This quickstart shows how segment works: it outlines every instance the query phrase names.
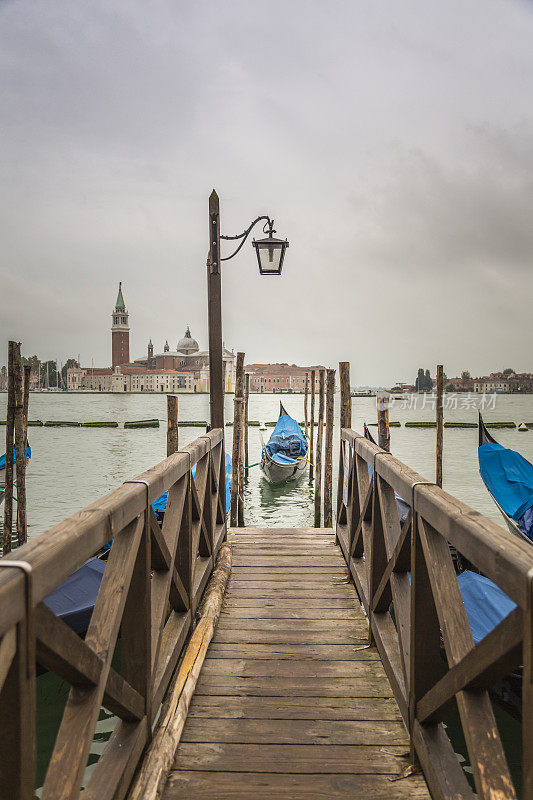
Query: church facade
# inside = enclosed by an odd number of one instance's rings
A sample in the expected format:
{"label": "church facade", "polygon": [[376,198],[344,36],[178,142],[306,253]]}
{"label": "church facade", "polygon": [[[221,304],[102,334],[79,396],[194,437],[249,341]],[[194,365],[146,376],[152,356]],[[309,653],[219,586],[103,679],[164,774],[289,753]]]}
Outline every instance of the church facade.
{"label": "church facade", "polygon": [[[69,369],[67,373],[67,388],[71,391],[136,392],[172,393],[177,392],[209,392],[209,351],[201,351],[198,343],[192,336],[188,325],[183,337],[178,341],[175,350],[171,350],[167,339],[161,353],[155,353],[152,341],[148,343],[146,356],[130,361],[129,318],[120,283],[116,302],[112,315],[111,340],[111,367],[82,367]],[[235,385],[235,353],[223,347],[223,358],[225,370],[225,392],[233,392]]]}

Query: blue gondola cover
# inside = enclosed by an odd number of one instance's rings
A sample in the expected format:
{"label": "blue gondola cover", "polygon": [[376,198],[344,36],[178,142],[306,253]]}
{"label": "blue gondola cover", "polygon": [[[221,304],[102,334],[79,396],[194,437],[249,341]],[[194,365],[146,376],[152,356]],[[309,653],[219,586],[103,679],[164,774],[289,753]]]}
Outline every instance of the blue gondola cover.
{"label": "blue gondola cover", "polygon": [[97,558],[91,558],[86,562],[44,599],[45,604],[72,629],[79,634],[84,633],[88,627],[106,564]]}
{"label": "blue gondola cover", "polygon": [[533,516],[530,510],[533,505],[533,465],[520,454],[497,443],[488,442],[478,448],[478,457],[481,476],[485,484],[504,512],[516,522],[526,535],[533,539]]}
{"label": "blue gondola cover", "polygon": [[[0,458],[0,470],[5,469],[6,463],[6,454],[4,453]],[[26,456],[27,458],[31,458],[31,448],[28,444],[26,451]],[[15,463],[16,462],[15,453],[13,455],[13,463]]]}
{"label": "blue gondola cover", "polygon": [[[229,513],[230,507],[230,492],[232,473],[232,461],[231,456],[227,453],[225,453],[225,479],[226,512]],[[161,514],[166,509],[167,501],[167,492],[165,492],[151,504],[154,512]],[[192,476],[195,477],[196,469],[196,465],[194,465],[191,470]]]}
{"label": "blue gondola cover", "polygon": [[516,608],[516,604],[495,584],[484,576],[470,571],[466,571],[458,575],[458,581],[473,637],[476,644],[482,639]]}
{"label": "blue gondola cover", "polygon": [[288,414],[284,413],[279,416],[277,423],[265,448],[271,459],[281,464],[294,464],[299,457],[303,457],[307,454],[308,446],[305,438],[297,421]]}

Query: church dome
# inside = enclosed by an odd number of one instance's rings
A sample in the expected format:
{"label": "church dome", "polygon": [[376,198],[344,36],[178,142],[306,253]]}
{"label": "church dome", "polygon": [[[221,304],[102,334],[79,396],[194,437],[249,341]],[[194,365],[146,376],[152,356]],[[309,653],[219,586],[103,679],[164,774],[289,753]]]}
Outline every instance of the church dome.
{"label": "church dome", "polygon": [[186,352],[184,353],[196,352],[200,349],[197,341],[191,337],[190,329],[188,325],[184,337],[178,342],[177,347],[177,351]]}

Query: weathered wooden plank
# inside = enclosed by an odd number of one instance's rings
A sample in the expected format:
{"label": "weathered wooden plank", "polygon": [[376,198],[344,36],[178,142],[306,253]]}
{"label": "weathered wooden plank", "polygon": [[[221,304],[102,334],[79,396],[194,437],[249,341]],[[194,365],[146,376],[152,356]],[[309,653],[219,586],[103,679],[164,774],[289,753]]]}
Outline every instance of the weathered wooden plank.
{"label": "weathered wooden plank", "polygon": [[321,645],[325,647],[348,644],[361,645],[366,644],[368,640],[368,626],[362,621],[359,626],[353,625],[346,628],[338,626],[332,630],[301,631],[296,628],[292,630],[283,629],[279,630],[277,626],[269,630],[257,630],[255,625],[251,629],[249,625],[240,628],[230,627],[218,628],[212,643],[227,643],[239,646],[241,643],[254,644],[252,643],[263,644],[270,646],[281,645],[297,645],[305,647],[310,647],[314,645]]}
{"label": "weathered wooden plank", "polygon": [[352,773],[397,774],[403,770],[407,764],[407,759],[393,756],[391,750],[400,754],[405,751],[405,747],[388,747],[356,745],[293,745],[194,743],[183,742],[179,747],[173,769],[194,769],[220,771],[253,771],[275,773],[316,773],[318,764],[322,773]]}
{"label": "weathered wooden plank", "polygon": [[299,599],[305,598],[314,599],[326,598],[347,599],[359,603],[356,593],[352,586],[346,585],[304,585],[300,584],[290,587],[285,584],[272,586],[257,584],[250,582],[246,584],[242,581],[240,586],[233,585],[227,592],[228,599],[235,600],[261,598],[267,599],[272,598]]}
{"label": "weathered wooden plank", "polygon": [[407,734],[402,722],[383,720],[362,721],[330,720],[308,720],[226,719],[212,718],[208,720],[201,718],[189,717],[184,729],[181,741],[203,743],[208,742],[245,744],[328,745],[407,745]]}
{"label": "weathered wooden plank", "polygon": [[277,609],[281,608],[297,610],[302,609],[325,611],[328,616],[332,610],[340,609],[353,611],[356,602],[354,598],[346,597],[342,598],[312,598],[307,596],[299,598],[276,597],[250,598],[243,597],[230,594],[225,602],[225,609],[235,609],[236,613],[241,614],[240,609]]}
{"label": "weathered wooden plank", "polygon": [[275,686],[271,676],[256,677],[256,678],[236,676],[218,676],[216,682],[210,677],[201,674],[196,690],[198,694],[221,695],[219,694],[231,695],[264,697],[343,697],[347,698],[360,697],[392,697],[392,691],[386,678],[379,678],[366,676],[349,678],[340,677],[330,678],[316,677],[311,680],[304,680],[300,677],[290,677],[276,678]]}
{"label": "weathered wooden plank", "polygon": [[304,659],[333,661],[360,660],[364,661],[371,660],[380,660],[376,649],[367,645],[333,644],[297,644],[245,643],[241,644],[212,642],[209,652],[210,658],[230,658],[277,659],[300,660]]}
{"label": "weathered wooden plank", "polygon": [[267,619],[274,620],[278,619],[311,620],[325,620],[329,619],[337,621],[342,620],[353,620],[354,614],[354,609],[331,608],[322,610],[318,607],[314,608],[289,608],[279,605],[278,607],[264,606],[257,608],[224,609],[221,616],[222,621],[235,611],[241,619]]}
{"label": "weathered wooden plank", "polygon": [[218,772],[214,782],[212,773],[204,771],[181,771],[175,770],[171,772],[162,800],[181,800],[187,796],[199,800],[262,800],[275,797],[279,800],[346,800],[351,797],[360,800],[400,800],[407,798],[414,800],[427,800],[429,795],[422,775],[414,775],[406,779],[391,783],[388,775],[348,774],[309,775],[285,774],[271,774],[248,772]]}
{"label": "weathered wooden plank", "polygon": [[206,718],[239,718],[277,720],[290,719],[325,720],[402,720],[394,699],[381,697],[363,698],[354,696],[348,704],[344,698],[302,697],[256,697],[250,696],[232,697],[229,703],[227,697],[219,695],[195,695],[190,710],[190,716]]}
{"label": "weathered wooden plank", "polygon": [[251,625],[248,620],[240,615],[238,616],[228,614],[220,619],[217,629],[217,633],[224,630],[235,629],[242,629],[249,630],[252,635],[260,631],[271,631],[307,632],[322,633],[332,631],[341,633],[348,636],[352,633],[363,628],[368,632],[368,626],[362,616],[339,620],[335,618],[328,620],[323,618],[311,619],[288,619],[282,623],[276,619],[258,619]]}
{"label": "weathered wooden plank", "polygon": [[385,674],[380,661],[357,661],[353,660],[339,661],[331,661],[304,659],[299,661],[295,659],[291,660],[228,658],[210,658],[208,653],[202,672],[205,679],[216,676],[232,676],[250,678],[271,676],[274,688],[277,679],[281,677],[294,678],[323,678],[328,677],[351,678],[365,677],[374,678],[384,678]]}
{"label": "weathered wooden plank", "polygon": [[294,578],[297,582],[300,578],[307,579],[312,575],[316,575],[318,579],[321,574],[329,576],[335,576],[338,578],[345,578],[349,575],[344,565],[339,563],[332,565],[319,563],[314,565],[298,565],[293,561],[285,565],[272,565],[264,564],[258,565],[240,564],[233,566],[235,577],[241,578],[245,574],[254,579],[271,575],[274,581],[276,575],[284,577],[282,579]]}

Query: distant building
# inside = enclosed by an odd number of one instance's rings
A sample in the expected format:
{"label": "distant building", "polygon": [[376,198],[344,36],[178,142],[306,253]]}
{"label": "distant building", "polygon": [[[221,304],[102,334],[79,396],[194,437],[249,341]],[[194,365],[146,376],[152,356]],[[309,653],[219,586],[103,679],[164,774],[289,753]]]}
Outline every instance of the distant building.
{"label": "distant building", "polygon": [[281,364],[250,364],[245,367],[245,373],[250,374],[250,392],[263,393],[267,392],[280,393],[305,392],[306,373],[307,373],[310,387],[311,371],[315,369],[315,390],[318,391],[319,383],[319,371],[327,369],[321,365],[305,367],[283,363]]}
{"label": "distant building", "polygon": [[508,393],[510,389],[509,381],[491,376],[488,378],[475,379],[473,382],[473,392],[488,394],[496,392]]}
{"label": "distant building", "polygon": [[[210,392],[209,365],[209,351],[200,351],[198,342],[192,337],[188,325],[183,338],[178,341],[175,351],[171,351],[167,340],[161,353],[154,354],[154,346],[151,339],[148,344],[146,357],[130,362],[129,336],[130,332],[128,312],[126,308],[120,283],[116,302],[112,315],[111,341],[112,359],[112,368],[77,367],[67,370],[67,390],[72,391],[132,392]],[[235,380],[235,353],[223,347],[223,358],[225,369],[225,392],[234,392]]]}
{"label": "distant building", "polygon": [[128,322],[129,317],[122,294],[121,283],[119,283],[119,289],[115,308],[112,314],[112,367],[129,363],[129,332],[130,330]]}

